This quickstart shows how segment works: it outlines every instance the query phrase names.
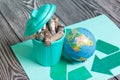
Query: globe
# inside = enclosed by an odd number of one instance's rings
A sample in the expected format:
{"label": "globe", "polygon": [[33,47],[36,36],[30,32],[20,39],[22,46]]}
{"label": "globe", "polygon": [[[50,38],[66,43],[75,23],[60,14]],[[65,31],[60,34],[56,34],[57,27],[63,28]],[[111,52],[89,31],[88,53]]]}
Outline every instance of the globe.
{"label": "globe", "polygon": [[66,36],[64,42],[64,53],[63,55],[68,58],[75,61],[86,61],[87,59],[88,58],[93,55],[94,52],[96,48],[96,41],[92,33],[88,30],[84,28],[74,28],[76,29],[71,29],[67,31]]}

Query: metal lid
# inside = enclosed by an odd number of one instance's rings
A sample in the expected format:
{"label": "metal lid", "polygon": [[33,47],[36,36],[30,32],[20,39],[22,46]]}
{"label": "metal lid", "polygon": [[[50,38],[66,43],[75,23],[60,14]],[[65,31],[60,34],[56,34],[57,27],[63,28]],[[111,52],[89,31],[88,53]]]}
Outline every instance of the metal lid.
{"label": "metal lid", "polygon": [[35,33],[41,28],[45,25],[52,16],[54,13],[56,9],[56,6],[53,4],[46,4],[37,9],[35,9],[31,12],[30,16],[31,16],[29,20],[27,21],[26,28],[24,34],[25,36],[29,36]]}

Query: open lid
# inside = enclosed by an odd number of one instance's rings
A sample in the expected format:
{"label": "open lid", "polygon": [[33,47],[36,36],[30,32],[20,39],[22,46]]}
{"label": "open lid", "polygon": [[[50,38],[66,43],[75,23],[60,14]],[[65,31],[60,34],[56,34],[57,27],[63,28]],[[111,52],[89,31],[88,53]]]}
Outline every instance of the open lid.
{"label": "open lid", "polygon": [[29,20],[27,21],[26,28],[24,34],[25,36],[29,36],[35,33],[47,23],[54,13],[56,9],[56,6],[53,4],[46,4],[37,9],[35,9],[31,12],[30,16],[31,16]]}

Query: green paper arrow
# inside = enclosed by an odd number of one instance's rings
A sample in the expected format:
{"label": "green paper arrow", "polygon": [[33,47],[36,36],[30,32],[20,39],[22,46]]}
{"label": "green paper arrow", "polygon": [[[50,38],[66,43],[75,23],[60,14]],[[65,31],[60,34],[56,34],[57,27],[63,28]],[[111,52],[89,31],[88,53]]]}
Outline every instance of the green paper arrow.
{"label": "green paper arrow", "polygon": [[53,80],[66,80],[67,67],[67,63],[65,61],[61,60],[59,63],[51,67],[50,71],[50,75]]}
{"label": "green paper arrow", "polygon": [[119,50],[119,48],[109,43],[105,42],[101,40],[97,40],[96,45],[97,43],[96,48],[96,50],[100,51],[106,54],[110,54]]}
{"label": "green paper arrow", "polygon": [[109,56],[102,59],[100,59],[96,56],[95,55],[94,62],[92,67],[92,71],[106,74],[112,75],[113,74],[109,71],[112,69],[120,65],[120,58],[119,60],[120,56],[120,52],[117,52]]}
{"label": "green paper arrow", "polygon": [[92,77],[92,76],[84,66],[79,68],[78,68],[69,72],[68,75],[68,80],[86,80],[91,77]]}
{"label": "green paper arrow", "polygon": [[[67,64],[70,62],[67,62],[62,59],[59,63],[51,67],[50,71],[50,75],[53,80],[67,80]],[[68,80],[85,80],[91,77],[92,77],[88,70],[83,66],[84,67],[80,67],[69,72],[68,73]]]}

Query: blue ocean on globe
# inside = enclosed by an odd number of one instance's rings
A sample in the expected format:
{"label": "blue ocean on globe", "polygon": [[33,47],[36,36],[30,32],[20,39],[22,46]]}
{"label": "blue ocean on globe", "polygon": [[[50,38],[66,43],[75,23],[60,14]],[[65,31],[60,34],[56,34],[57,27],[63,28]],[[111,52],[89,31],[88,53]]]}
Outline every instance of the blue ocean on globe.
{"label": "blue ocean on globe", "polygon": [[62,54],[66,57],[75,61],[84,61],[91,56],[92,56],[96,48],[96,41],[94,35],[88,30],[84,28],[74,28],[76,29],[71,29],[67,31],[66,36],[64,42],[64,52],[66,53]]}

